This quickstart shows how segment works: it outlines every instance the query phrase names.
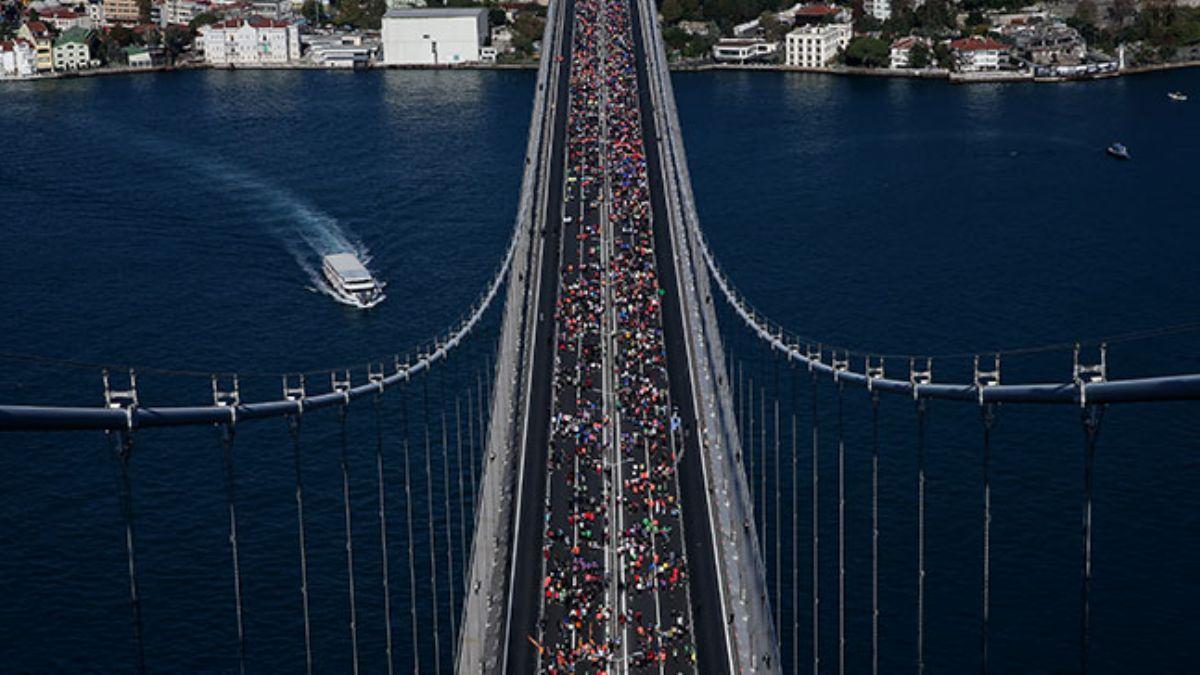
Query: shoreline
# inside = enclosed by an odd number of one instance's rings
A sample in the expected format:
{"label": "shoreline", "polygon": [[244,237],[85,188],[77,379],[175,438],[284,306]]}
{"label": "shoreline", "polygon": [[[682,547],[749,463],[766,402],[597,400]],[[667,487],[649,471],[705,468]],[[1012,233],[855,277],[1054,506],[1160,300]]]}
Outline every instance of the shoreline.
{"label": "shoreline", "polygon": [[[800,73],[847,77],[899,78],[923,80],[938,80],[956,84],[1088,82],[1141,74],[1200,67],[1200,59],[1180,62],[1134,66],[1118,71],[1071,77],[1059,76],[1037,77],[1030,73],[991,71],[979,73],[957,73],[941,69],[918,70],[840,66],[829,68],[812,68],[770,64],[674,63],[668,67],[673,72],[712,72],[716,71]],[[236,71],[291,70],[346,72],[383,70],[426,71],[446,70],[491,71],[510,70],[537,70],[538,61],[509,63],[437,65],[390,65],[374,64],[364,68],[334,68],[307,63],[265,64],[249,66],[218,66],[192,63],[170,66],[97,68],[61,73],[49,73],[20,78],[0,77],[0,87],[12,83],[39,82],[148,73],[167,73],[179,71],[212,70]]]}

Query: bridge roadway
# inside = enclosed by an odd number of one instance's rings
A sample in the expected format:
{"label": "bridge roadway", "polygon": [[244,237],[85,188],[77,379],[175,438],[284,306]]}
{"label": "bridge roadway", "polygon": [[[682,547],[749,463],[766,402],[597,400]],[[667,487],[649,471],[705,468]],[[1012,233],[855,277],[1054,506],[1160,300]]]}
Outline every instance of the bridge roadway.
{"label": "bridge roadway", "polygon": [[[613,303],[622,302],[603,270],[640,242],[653,249],[652,260],[673,260],[655,139],[654,116],[642,113],[650,107],[643,39],[635,2],[616,12],[625,22],[614,27],[602,20],[590,40],[578,33],[577,3],[568,0],[560,5],[563,32],[554,52],[561,65],[552,107],[553,125],[537,311],[526,414],[523,460],[518,490],[504,662],[506,672],[530,672],[551,668],[558,648],[601,653],[590,669],[686,672],[692,668],[689,649],[695,643],[697,663],[706,673],[729,670],[697,435],[673,264],[655,265],[664,292],[661,312],[655,318],[658,348],[666,347],[666,363],[651,368],[646,381],[663,387],[668,396],[648,415],[668,430],[677,415],[679,433],[669,433],[656,451],[637,419],[620,424],[633,396],[613,380],[619,369],[646,368],[630,362],[628,341],[614,338],[627,327]],[[618,156],[603,109],[616,92],[604,85],[586,95],[579,85],[581,73],[615,64],[609,28],[623,31],[636,65],[636,77],[622,83],[637,95],[628,101],[646,153],[652,233],[612,227],[613,210],[629,206],[613,203],[611,161]],[[554,582],[586,589],[593,602],[546,600],[546,576],[563,575]],[[657,556],[665,580],[678,568],[680,582],[660,591],[652,580],[642,579],[640,592],[633,573],[649,569],[649,558]],[[637,481],[659,458],[658,452],[681,458],[677,472]],[[651,517],[659,534],[627,539],[620,533],[641,523]],[[638,624],[648,631],[677,629],[675,639],[662,643],[638,635]],[[670,658],[648,669],[631,668],[648,662],[648,650],[667,648]],[[650,547],[639,569],[628,563],[639,540]],[[652,514],[643,506],[647,490],[661,491]],[[591,122],[568,128],[567,119],[573,110],[576,120]],[[563,617],[571,606],[585,616]],[[601,130],[597,137],[586,136],[584,128]]]}

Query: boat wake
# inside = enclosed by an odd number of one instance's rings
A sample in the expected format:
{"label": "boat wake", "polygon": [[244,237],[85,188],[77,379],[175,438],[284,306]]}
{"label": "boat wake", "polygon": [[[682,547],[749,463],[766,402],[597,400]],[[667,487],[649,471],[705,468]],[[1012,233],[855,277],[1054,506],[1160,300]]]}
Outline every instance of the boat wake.
{"label": "boat wake", "polygon": [[169,166],[177,167],[173,160],[182,157],[189,157],[187,173],[203,180],[199,188],[211,190],[233,207],[246,212],[247,218],[264,224],[282,243],[305,277],[308,290],[326,295],[345,304],[358,306],[355,302],[344,297],[328,284],[320,269],[322,257],[333,253],[351,252],[365,265],[369,266],[371,257],[369,249],[333,217],[289,190],[256,173],[217,157],[199,152],[195,148],[140,131],[121,134],[122,142],[138,145],[150,155],[162,157]]}

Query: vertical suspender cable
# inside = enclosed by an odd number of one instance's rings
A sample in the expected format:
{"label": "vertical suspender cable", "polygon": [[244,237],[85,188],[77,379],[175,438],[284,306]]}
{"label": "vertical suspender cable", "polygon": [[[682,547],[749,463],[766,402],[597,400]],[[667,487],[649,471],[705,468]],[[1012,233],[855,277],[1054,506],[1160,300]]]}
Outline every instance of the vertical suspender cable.
{"label": "vertical suspender cable", "polygon": [[769,525],[767,495],[767,470],[766,466],[768,458],[767,431],[767,421],[765,387],[760,387],[759,398],[760,409],[759,426],[760,430],[759,459],[759,492],[762,529],[760,533],[762,553],[764,557],[764,563],[770,559],[766,556],[769,550]]}
{"label": "vertical suspender cable", "polygon": [[844,485],[844,423],[843,419],[844,395],[844,382],[839,378],[837,385],[837,431],[838,473],[838,502],[837,525],[838,548],[838,674],[845,673],[845,548],[844,525],[845,496]]}
{"label": "vertical suspender cable", "polygon": [[119,467],[119,501],[124,523],[130,596],[136,653],[137,672],[142,675],[146,672],[142,621],[137,576],[133,497],[129,466],[132,449],[132,438],[128,432],[123,432],[118,436],[108,433],[115,448],[115,454]]}
{"label": "vertical suspender cable", "polygon": [[1096,445],[1104,411],[1104,407],[1092,404],[1085,407],[1083,414],[1083,425],[1085,445],[1084,468],[1084,498],[1082,516],[1082,532],[1083,556],[1082,567],[1080,645],[1081,673],[1087,674],[1089,667],[1090,631],[1090,590],[1091,584],[1092,522],[1093,468]]}
{"label": "vertical suspender cable", "polygon": [[743,450],[744,457],[749,461],[748,468],[747,482],[750,487],[752,511],[757,511],[757,501],[755,493],[756,483],[755,478],[756,458],[754,446],[755,436],[754,394],[753,377],[748,375],[748,436],[747,443]]}
{"label": "vertical suspender cable", "polygon": [[780,499],[781,495],[780,482],[780,406],[779,359],[777,354],[773,360],[774,372],[774,455],[773,459],[774,499],[774,511],[773,522],[775,526],[774,532],[775,562],[775,594],[776,620],[777,633],[783,630],[783,615],[781,577],[781,534]]}
{"label": "vertical suspender cable", "polygon": [[990,499],[990,440],[995,418],[994,404],[989,403],[984,405],[981,411],[983,428],[982,476],[983,482],[983,522],[981,585],[981,618],[980,657],[981,673],[986,674],[989,668],[989,631],[990,609],[990,524],[991,520]]}
{"label": "vertical suspender cable", "polygon": [[242,589],[236,511],[236,489],[233,449],[234,428],[230,423],[220,427],[220,440],[222,448],[226,483],[226,492],[229,517],[229,541],[231,548],[236,616],[236,623],[239,651],[239,672],[245,674],[245,639],[243,617]]}
{"label": "vertical suspender cable", "polygon": [[783,614],[781,577],[782,573],[781,566],[782,562],[781,547],[781,515],[780,502],[781,498],[780,471],[780,406],[779,401],[777,397],[774,401],[774,514],[775,536],[774,540],[775,554],[775,601],[777,620],[777,630],[782,630]]}
{"label": "vertical suspender cable", "polygon": [[306,674],[311,675],[313,668],[308,590],[307,556],[306,547],[302,473],[301,469],[300,420],[298,415],[288,415],[287,422],[290,436],[292,441],[295,473],[299,555],[301,578],[301,594],[304,630],[306,666]]}
{"label": "vertical suspender cable", "polygon": [[746,423],[744,409],[745,400],[744,381],[744,373],[740,359],[737,364],[737,376],[738,380],[737,397],[737,419],[740,438],[744,454],[746,443]]}
{"label": "vertical suspender cable", "polygon": [[411,646],[413,658],[413,673],[421,672],[417,603],[417,585],[415,573],[415,558],[411,480],[410,432],[407,408],[407,390],[400,395],[401,415],[401,428],[403,453],[405,502],[406,510],[406,535],[410,593],[409,597],[410,617],[412,636]]}
{"label": "vertical suspender cable", "polygon": [[446,544],[447,578],[448,599],[451,649],[456,641],[457,633],[456,626],[457,622],[456,613],[455,588],[457,584],[457,578],[455,573],[451,502],[450,491],[450,458],[448,444],[448,434],[447,417],[443,401],[441,415],[442,438],[441,451],[443,474],[444,516]]}
{"label": "vertical suspender cable", "polygon": [[925,580],[925,438],[926,406],[925,399],[918,399],[916,404],[917,420],[918,504],[918,573],[917,634],[917,669],[919,674],[924,672],[925,664],[924,656]]}
{"label": "vertical suspender cable", "polygon": [[467,431],[468,435],[467,439],[466,454],[468,458],[469,478],[469,495],[464,495],[465,498],[469,499],[471,518],[473,524],[477,506],[476,493],[480,486],[477,480],[475,446],[474,404],[472,388],[469,383],[466,389],[467,409],[466,409]]}
{"label": "vertical suspender cable", "polygon": [[795,398],[793,396],[793,411],[791,415],[792,463],[791,477],[792,483],[792,566],[792,634],[793,650],[792,672],[799,672],[799,635],[800,625],[799,602],[799,511],[798,488],[799,478],[798,455],[798,433],[797,416],[794,409]]}
{"label": "vertical suspender cable", "polygon": [[350,495],[348,463],[348,447],[346,423],[347,413],[346,405],[344,403],[339,409],[341,446],[340,461],[342,477],[346,556],[348,577],[348,592],[350,616],[350,628],[352,652],[352,672],[357,674],[359,669],[358,658],[357,622],[352,531],[352,521]]}
{"label": "vertical suspender cable", "polygon": [[480,483],[474,487],[476,502],[476,510],[482,491],[482,479],[486,464],[487,430],[485,414],[490,414],[490,407],[485,408],[485,403],[482,374],[477,372],[476,410],[478,425],[478,435],[479,475]]}
{"label": "vertical suspender cable", "polygon": [[878,675],[879,669],[879,597],[878,578],[879,564],[878,549],[879,537],[878,484],[879,454],[880,450],[878,413],[879,409],[879,392],[872,388],[871,395],[872,419],[872,522],[872,675]]}
{"label": "vertical suspender cable", "polygon": [[392,618],[390,594],[389,557],[387,539],[387,525],[385,487],[385,483],[383,467],[383,443],[382,426],[380,410],[380,394],[376,394],[373,401],[373,408],[375,420],[376,442],[376,460],[379,509],[380,536],[382,569],[382,584],[385,621],[385,647],[387,659],[387,667],[389,675],[394,672],[392,634]]}
{"label": "vertical suspender cable", "polygon": [[818,375],[814,369],[811,373],[811,424],[812,452],[812,627],[813,649],[813,675],[819,675],[820,669],[819,624],[819,460]]}
{"label": "vertical suspender cable", "polygon": [[432,605],[434,624],[433,638],[434,644],[434,656],[435,672],[440,675],[441,667],[439,605],[438,600],[436,552],[436,536],[434,522],[432,487],[433,483],[431,463],[432,448],[429,427],[428,374],[422,378],[423,398],[423,413],[425,446],[426,502],[428,518],[428,526],[430,577],[432,593]]}
{"label": "vertical suspender cable", "polygon": [[464,589],[465,589],[466,557],[468,553],[465,511],[466,494],[464,483],[464,475],[462,420],[461,399],[456,395],[455,403],[456,455],[457,461],[457,484],[458,490],[455,502],[458,513],[459,527],[460,554],[463,558]]}

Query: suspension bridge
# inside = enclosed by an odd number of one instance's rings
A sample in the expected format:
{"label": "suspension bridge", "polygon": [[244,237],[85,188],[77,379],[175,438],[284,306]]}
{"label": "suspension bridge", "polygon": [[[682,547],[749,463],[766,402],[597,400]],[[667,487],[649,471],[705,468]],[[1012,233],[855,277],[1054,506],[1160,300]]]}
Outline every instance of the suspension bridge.
{"label": "suspension bridge", "polygon": [[[562,0],[549,6],[516,222],[497,273],[461,321],[421,347],[354,366],[293,373],[223,373],[95,368],[103,398],[83,405],[0,405],[0,429],[7,431],[103,431],[117,467],[133,648],[128,658],[140,673],[154,668],[145,646],[160,638],[144,616],[135,473],[144,430],[172,427],[217,428],[228,522],[230,659],[241,672],[266,669],[247,649],[246,560],[241,549],[237,439],[246,426],[282,418],[279,443],[292,453],[298,592],[295,647],[308,669],[368,670],[359,611],[364,598],[379,606],[387,672],[782,672],[852,670],[851,661],[880,669],[880,445],[903,445],[915,454],[912,507],[916,515],[912,634],[888,636],[910,650],[914,670],[927,667],[927,410],[934,401],[977,411],[981,435],[977,620],[979,665],[987,673],[991,656],[991,444],[1000,406],[1018,404],[1076,410],[1082,434],[1078,647],[1080,672],[1090,670],[1093,465],[1105,409],[1112,405],[1200,399],[1200,373],[1110,379],[1107,344],[1069,345],[1060,375],[1033,382],[1009,382],[1002,352],[954,355],[970,364],[957,379],[943,379],[940,356],[879,354],[835,347],[799,334],[759,313],[720,266],[700,227],[660,30],[649,0]],[[313,626],[310,506],[302,457],[330,449],[306,444],[308,419],[334,417],[346,586],[348,661],[320,668]],[[870,441],[870,607],[847,602],[846,388],[864,391],[869,413],[859,432]],[[354,497],[348,420],[369,406],[374,460],[370,505]],[[166,405],[148,401],[138,379],[150,376],[204,378],[204,405]],[[879,412],[884,396],[911,407],[915,440],[883,439]],[[378,527],[368,553],[381,563],[364,579],[360,522],[369,507]],[[869,621],[869,641],[847,639],[855,612]],[[248,381],[274,381],[277,395],[251,400]],[[734,335],[761,352],[756,367],[734,349]],[[822,448],[833,448],[836,469],[831,479],[820,460]],[[836,512],[822,516],[823,490],[836,494]]]}

